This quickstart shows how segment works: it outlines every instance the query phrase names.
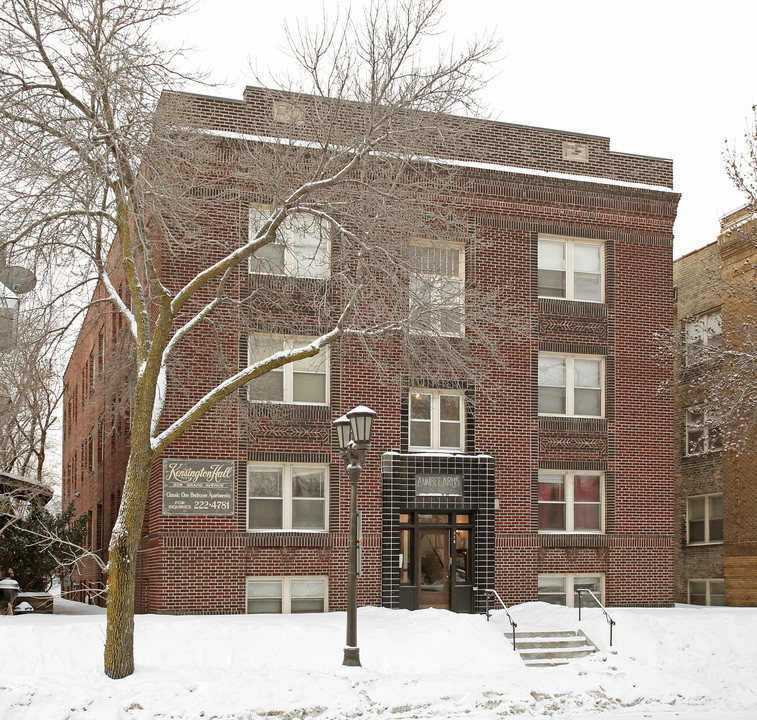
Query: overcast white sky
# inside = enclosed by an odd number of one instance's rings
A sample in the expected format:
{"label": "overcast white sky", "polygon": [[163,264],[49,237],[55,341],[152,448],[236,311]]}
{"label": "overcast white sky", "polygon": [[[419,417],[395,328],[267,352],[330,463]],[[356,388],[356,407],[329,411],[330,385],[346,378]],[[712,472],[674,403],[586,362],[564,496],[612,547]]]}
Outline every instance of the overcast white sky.
{"label": "overcast white sky", "polygon": [[[446,0],[443,26],[457,42],[494,30],[503,43],[495,76],[483,94],[495,120],[609,136],[612,150],[674,159],[675,188],[682,196],[675,228],[675,257],[716,240],[720,216],[743,203],[725,174],[721,157],[725,142],[740,144],[749,123],[752,105],[757,103],[757,3],[753,0],[723,0],[698,4],[687,0],[636,0],[632,3],[584,0],[540,0],[513,2],[490,0]],[[240,99],[245,85],[253,82],[249,67],[284,69],[286,64],[284,25],[304,20],[319,21],[324,6],[331,17],[351,3],[344,0],[288,0],[269,2],[234,0],[200,0],[193,12],[168,26],[172,38],[193,46],[192,60],[212,73],[210,79],[227,84],[203,92]],[[352,0],[353,11],[363,5],[365,0]]]}

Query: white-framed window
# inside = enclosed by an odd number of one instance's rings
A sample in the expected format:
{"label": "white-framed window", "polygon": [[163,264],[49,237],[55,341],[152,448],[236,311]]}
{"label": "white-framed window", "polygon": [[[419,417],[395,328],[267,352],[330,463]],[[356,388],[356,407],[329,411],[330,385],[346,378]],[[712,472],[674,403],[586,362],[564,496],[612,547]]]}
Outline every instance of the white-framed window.
{"label": "white-framed window", "polygon": [[[328,405],[329,389],[328,374],[329,366],[329,348],[325,347],[318,355],[299,360],[283,365],[248,383],[248,398],[252,401],[262,401]],[[248,359],[250,364],[264,360],[277,352],[292,350],[310,344],[315,338],[288,336],[251,334],[248,339]]]}
{"label": "white-framed window", "polygon": [[722,436],[719,428],[711,424],[705,412],[697,412],[687,409],[685,415],[686,446],[685,455],[696,455],[718,450],[722,450]]}
{"label": "white-framed window", "polygon": [[[292,212],[278,228],[275,241],[258,249],[249,259],[249,273],[281,275],[296,277],[327,278],[330,274],[330,231],[329,224],[321,218],[304,212]],[[251,205],[249,211],[249,231],[251,240],[268,217],[270,208],[266,206]]]}
{"label": "white-framed window", "polygon": [[543,415],[559,415],[593,417],[603,417],[604,359],[600,357],[577,356],[540,353],[538,359],[538,414]]}
{"label": "white-framed window", "polygon": [[538,237],[538,296],[592,302],[602,302],[604,297],[604,244],[601,242],[579,239],[547,237]]}
{"label": "white-framed window", "polygon": [[418,332],[429,332],[455,336],[464,335],[464,298],[465,256],[463,244],[417,241],[410,244],[410,316],[413,329]]}
{"label": "white-framed window", "polygon": [[694,496],[687,498],[687,543],[691,545],[696,544],[711,544],[723,542],[723,497],[722,493]]}
{"label": "white-framed window", "polygon": [[[578,607],[577,590],[591,590],[600,602],[604,605],[604,576],[600,574],[539,574],[538,579],[538,600],[552,604],[570,607]],[[597,606],[595,600],[587,593],[583,593],[581,600],[581,607],[587,607]]]}
{"label": "white-framed window", "polygon": [[457,391],[416,388],[409,391],[409,449],[414,450],[439,450],[462,451],[464,447],[465,398],[463,392]]}
{"label": "white-framed window", "polygon": [[725,588],[723,579],[697,579],[688,581],[689,604],[712,606],[725,606]]}
{"label": "white-framed window", "polygon": [[602,533],[604,528],[603,515],[604,479],[601,473],[582,471],[562,471],[540,470],[538,474],[538,494],[539,532],[565,532]]}
{"label": "white-framed window", "polygon": [[722,321],[720,308],[690,319],[685,322],[685,338],[686,348],[685,359],[687,365],[692,365],[702,360],[705,356],[707,347],[719,349],[722,345]]}
{"label": "white-framed window", "polygon": [[247,491],[248,501],[247,528],[251,531],[292,530],[297,531],[323,531],[327,529],[328,466],[289,464],[263,464],[249,463],[247,470]]}
{"label": "white-framed window", "polygon": [[251,577],[246,579],[246,610],[247,614],[271,613],[275,614],[288,613],[321,613],[327,611],[328,581],[326,577],[313,576],[295,577],[287,576],[283,577]]}

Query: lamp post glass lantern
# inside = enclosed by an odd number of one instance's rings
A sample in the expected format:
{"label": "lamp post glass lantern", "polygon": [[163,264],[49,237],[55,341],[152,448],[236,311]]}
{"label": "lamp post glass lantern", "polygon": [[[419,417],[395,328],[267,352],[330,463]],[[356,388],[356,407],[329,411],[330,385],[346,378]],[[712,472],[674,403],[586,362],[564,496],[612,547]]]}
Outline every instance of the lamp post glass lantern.
{"label": "lamp post glass lantern", "polygon": [[376,414],[373,410],[364,406],[360,406],[348,412],[345,417],[349,418],[352,438],[356,444],[364,443],[369,445],[371,436],[373,424]]}
{"label": "lamp post glass lantern", "polygon": [[376,414],[373,410],[364,406],[358,406],[333,422],[337,435],[340,450],[350,482],[350,534],[346,644],[344,651],[343,666],[360,666],[359,651],[357,644],[357,584],[358,552],[357,484],[369,448],[373,424]]}

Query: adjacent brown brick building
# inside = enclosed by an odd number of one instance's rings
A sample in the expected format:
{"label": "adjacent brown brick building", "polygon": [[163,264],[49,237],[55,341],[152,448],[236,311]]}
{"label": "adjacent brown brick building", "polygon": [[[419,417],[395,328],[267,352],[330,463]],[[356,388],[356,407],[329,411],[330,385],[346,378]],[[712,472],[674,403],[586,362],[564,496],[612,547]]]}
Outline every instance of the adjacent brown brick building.
{"label": "adjacent brown brick building", "polygon": [[[723,461],[724,551],[725,600],[728,605],[757,606],[757,451],[754,444],[753,407],[745,414],[750,421],[738,431],[749,434],[751,440],[743,445],[743,452],[726,451]],[[721,234],[718,241],[722,267],[722,275],[726,290],[723,294],[722,307],[724,330],[724,344],[727,350],[750,350],[753,344],[755,318],[757,314],[757,298],[754,293],[755,265],[757,261],[757,246],[754,241],[757,224],[750,208],[743,208],[723,218]]]}
{"label": "adjacent brown brick building", "polygon": [[[527,331],[492,326],[489,339],[505,362],[493,362],[473,341],[470,359],[484,370],[443,380],[403,373],[402,347],[387,341],[383,373],[343,341],[318,362],[289,368],[253,388],[240,405],[207,417],[172,445],[169,456],[155,466],[138,570],[138,609],[148,612],[289,612],[345,608],[349,489],[330,422],[354,406],[365,403],[379,413],[372,446],[360,484],[359,507],[362,513],[362,573],[358,585],[358,603],[410,608],[434,606],[463,611],[481,609],[485,598],[473,588],[495,588],[508,603],[540,599],[572,605],[576,588],[590,587],[610,605],[668,606],[673,600],[673,402],[670,384],[673,366],[656,358],[654,332],[672,329],[672,230],[677,204],[670,161],[612,152],[607,138],[488,121],[460,119],[468,142],[438,152],[464,168],[463,177],[442,203],[465,218],[471,236],[483,240],[487,252],[469,252],[469,238],[436,247],[445,282],[462,288],[474,278],[477,290],[508,286]],[[106,548],[128,449],[128,405],[115,389],[104,395],[93,391],[121,340],[119,322],[93,308],[74,349],[65,377],[64,496],[92,515],[92,548]],[[248,87],[243,101],[180,95],[218,138],[276,137],[277,98],[268,91]],[[293,303],[301,299],[301,290],[337,269],[338,253],[315,256],[306,241],[265,265],[254,263],[238,278],[240,298],[274,276],[286,275]],[[238,365],[316,333],[305,306],[298,327],[281,327],[273,310],[269,326],[250,329],[241,321],[219,340]],[[237,200],[219,203],[205,230],[219,244],[245,235],[255,215],[255,197],[240,191]],[[214,371],[201,344],[191,348],[192,371],[179,379],[190,386]],[[202,261],[189,250],[180,257],[164,257],[165,275],[189,273]],[[182,497],[181,483],[194,479],[203,504]],[[73,581],[95,586],[99,575],[86,571]],[[304,256],[312,262],[310,272],[297,270]]]}
{"label": "adjacent brown brick building", "polygon": [[[752,440],[737,445],[738,436],[754,431],[748,426],[740,427],[729,407],[728,386],[749,385],[750,380],[730,375],[728,358],[720,355],[719,348],[737,352],[744,349],[753,331],[756,303],[751,284],[757,255],[754,240],[755,223],[749,208],[743,208],[723,217],[721,233],[717,241],[674,261],[674,280],[677,290],[676,316],[686,344],[677,368],[676,409],[677,450],[676,455],[676,601],[696,604],[746,606],[757,605],[757,461]],[[725,450],[718,424],[728,422],[730,435]]]}
{"label": "adjacent brown brick building", "polygon": [[705,346],[721,347],[721,321],[720,254],[717,241],[674,261],[674,283],[676,287],[676,322],[686,340],[685,351],[676,361],[676,584],[675,595],[677,603],[724,604],[723,541],[723,452],[717,427],[707,416],[702,378],[711,367],[700,350]]}

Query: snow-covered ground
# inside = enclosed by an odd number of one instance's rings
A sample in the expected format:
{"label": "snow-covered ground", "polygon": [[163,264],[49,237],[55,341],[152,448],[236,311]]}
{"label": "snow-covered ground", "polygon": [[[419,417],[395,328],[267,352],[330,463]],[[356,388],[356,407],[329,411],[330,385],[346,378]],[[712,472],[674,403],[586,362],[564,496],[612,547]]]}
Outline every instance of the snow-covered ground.
{"label": "snow-covered ground", "polygon": [[[512,715],[519,718],[580,718],[734,720],[757,720],[757,609],[726,608],[611,609],[616,622],[612,650],[608,646],[608,626],[598,610],[589,611],[580,626],[601,649],[592,656],[555,668],[525,668],[503,632],[510,627],[500,614],[487,624],[485,618],[430,609],[414,612],[361,607],[359,614],[359,643],[363,668],[341,667],[346,614],[271,616],[137,616],[136,621],[136,673],[127,679],[111,682],[101,672],[105,617],[95,608],[78,606],[78,612],[65,614],[0,617],[0,717],[4,720],[270,720],[415,718],[493,720]],[[512,609],[520,628],[578,628],[577,611],[530,602]]]}

